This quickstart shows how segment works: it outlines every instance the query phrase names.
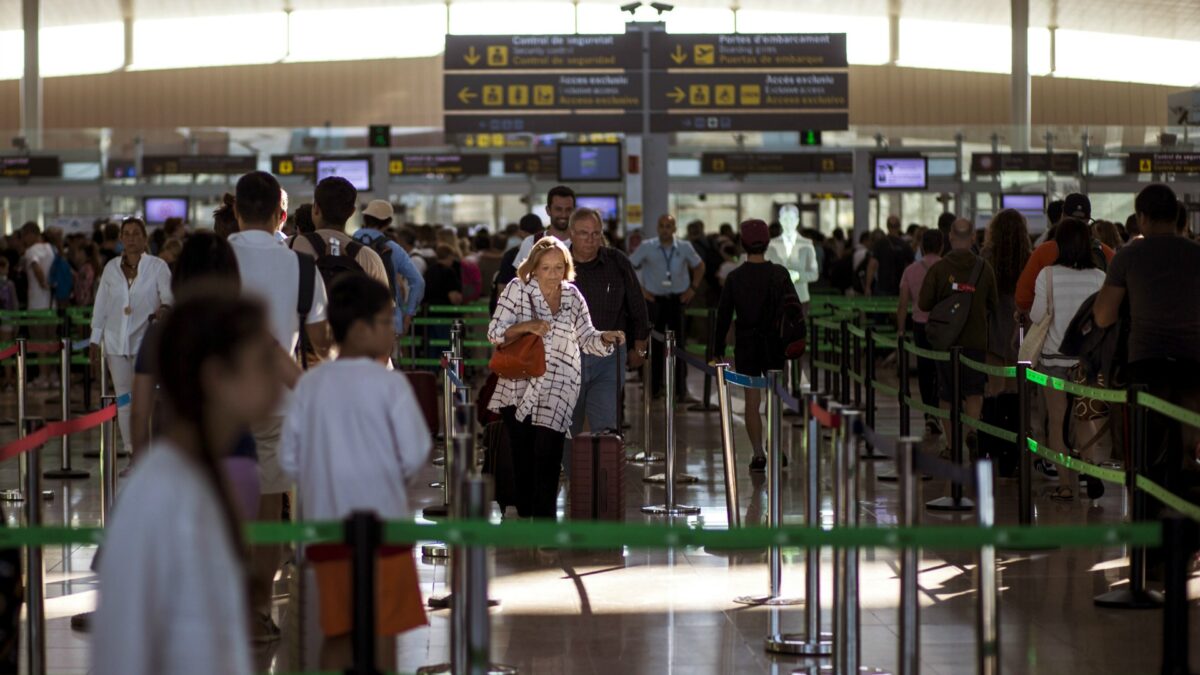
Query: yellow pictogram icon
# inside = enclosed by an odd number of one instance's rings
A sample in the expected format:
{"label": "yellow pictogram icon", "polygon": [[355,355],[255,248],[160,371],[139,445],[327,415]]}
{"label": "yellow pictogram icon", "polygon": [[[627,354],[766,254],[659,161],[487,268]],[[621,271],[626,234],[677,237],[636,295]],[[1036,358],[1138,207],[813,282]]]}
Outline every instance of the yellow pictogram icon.
{"label": "yellow pictogram icon", "polygon": [[504,67],[508,65],[508,47],[503,45],[491,45],[487,47],[487,65],[490,67]]}
{"label": "yellow pictogram icon", "polygon": [[491,141],[492,147],[501,148],[505,146],[506,142],[504,134],[500,133],[492,133],[491,136]]}
{"label": "yellow pictogram icon", "polygon": [[533,101],[535,106],[551,106],[554,104],[555,94],[554,85],[535,85],[533,93]]}
{"label": "yellow pictogram icon", "polygon": [[491,138],[490,134],[484,133],[478,135],[477,143],[477,147],[482,148],[487,148],[491,147]]}
{"label": "yellow pictogram icon", "polygon": [[731,106],[736,104],[736,87],[733,85],[715,85],[715,104],[723,106]]}
{"label": "yellow pictogram icon", "polygon": [[482,88],[483,94],[483,104],[486,106],[501,106],[504,102],[504,96],[503,87],[499,85],[486,85]]}
{"label": "yellow pictogram icon", "polygon": [[291,175],[294,171],[294,163],[290,160],[280,160],[278,168],[278,173],[281,175]]}
{"label": "yellow pictogram icon", "polygon": [[722,173],[725,171],[726,163],[723,158],[714,158],[712,162],[712,171],[716,173]]}
{"label": "yellow pictogram icon", "polygon": [[508,101],[510,106],[529,106],[529,85],[508,85]]}
{"label": "yellow pictogram icon", "polygon": [[673,53],[669,56],[676,65],[682,65],[687,60],[688,56],[684,51],[682,45],[677,45]]}
{"label": "yellow pictogram icon", "polygon": [[1153,164],[1152,159],[1144,158],[1139,160],[1139,172],[1148,173],[1153,171]]}
{"label": "yellow pictogram icon", "polygon": [[468,51],[464,56],[464,61],[471,66],[477,65],[481,58],[475,46],[471,46]]}
{"label": "yellow pictogram icon", "polygon": [[676,104],[682,103],[687,97],[686,93],[680,86],[675,86],[672,91],[666,93],[666,96],[672,100]]}
{"label": "yellow pictogram icon", "polygon": [[706,106],[710,104],[710,89],[709,85],[689,85],[689,104],[695,106]]}
{"label": "yellow pictogram icon", "polygon": [[740,87],[741,104],[749,106],[752,105],[761,105],[761,86],[757,84],[747,84]]}
{"label": "yellow pictogram icon", "polygon": [[404,171],[404,164],[403,160],[391,160],[389,163],[389,175],[403,175]]}
{"label": "yellow pictogram icon", "polygon": [[463,87],[457,94],[457,98],[462,104],[467,105],[474,99],[478,97],[478,95],[474,93],[467,87]]}
{"label": "yellow pictogram icon", "polygon": [[696,65],[714,65],[715,59],[715,47],[711,44],[698,44],[694,46],[694,60]]}
{"label": "yellow pictogram icon", "polygon": [[821,172],[831,173],[835,171],[836,167],[835,160],[831,158],[823,158],[821,161]]}

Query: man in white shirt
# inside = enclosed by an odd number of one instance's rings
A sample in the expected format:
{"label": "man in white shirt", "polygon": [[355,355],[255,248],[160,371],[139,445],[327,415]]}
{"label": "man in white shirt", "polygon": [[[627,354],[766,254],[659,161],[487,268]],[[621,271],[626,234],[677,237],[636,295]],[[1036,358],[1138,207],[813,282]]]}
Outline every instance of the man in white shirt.
{"label": "man in white shirt", "polygon": [[[305,310],[303,326],[309,342],[320,358],[328,356],[331,342],[326,314],[326,288],[310,257],[305,259],[312,290],[301,289],[301,257],[278,241],[274,236],[281,218],[281,195],[279,183],[271,174],[259,171],[244,175],[237,183],[235,209],[240,230],[228,239],[238,260],[243,293],[266,303],[271,333],[287,353],[294,353],[300,339],[301,309]],[[291,481],[280,468],[277,457],[284,414],[282,408],[278,416],[251,430],[256,442],[261,488],[259,519],[279,521],[282,516],[283,496],[291,487]],[[277,545],[253,546],[251,554],[251,604],[256,614],[251,627],[255,641],[278,640],[279,630],[271,618],[274,578],[282,558],[283,548]]]}
{"label": "man in white shirt", "polygon": [[[20,238],[26,250],[21,260],[21,265],[28,281],[27,310],[46,310],[51,308],[52,300],[52,292],[50,286],[50,270],[55,257],[54,248],[44,240],[40,229],[36,222],[24,223],[20,231]],[[57,388],[57,369],[41,366],[38,379],[31,383],[33,387]],[[54,335],[54,327],[36,326],[30,329],[32,338],[37,342],[45,342]]]}

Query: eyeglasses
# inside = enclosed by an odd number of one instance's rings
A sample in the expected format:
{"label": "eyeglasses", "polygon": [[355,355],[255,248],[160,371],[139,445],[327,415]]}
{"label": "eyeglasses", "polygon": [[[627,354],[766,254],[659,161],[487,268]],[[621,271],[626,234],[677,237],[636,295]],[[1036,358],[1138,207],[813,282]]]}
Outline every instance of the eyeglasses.
{"label": "eyeglasses", "polygon": [[603,237],[603,232],[579,232],[574,235],[582,239],[586,239],[590,238],[594,239],[598,239]]}

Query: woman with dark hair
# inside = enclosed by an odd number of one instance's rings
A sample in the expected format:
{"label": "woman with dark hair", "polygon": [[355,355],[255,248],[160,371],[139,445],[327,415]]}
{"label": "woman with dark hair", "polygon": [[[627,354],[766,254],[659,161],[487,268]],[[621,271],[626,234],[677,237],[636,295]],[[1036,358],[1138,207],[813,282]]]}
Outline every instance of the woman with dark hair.
{"label": "woman with dark hair", "polygon": [[92,671],[100,675],[155,675],[159,673],[223,673],[237,675],[253,673],[249,641],[246,549],[220,467],[220,459],[228,454],[245,428],[268,417],[280,401],[282,387],[273,354],[279,349],[269,330],[265,310],[259,303],[240,298],[236,289],[220,285],[190,289],[162,328],[162,340],[172,348],[160,352],[157,366],[171,420],[126,485],[105,534],[105,552],[100,564],[100,596],[92,655]]}
{"label": "woman with dark hair", "polygon": [[[988,349],[990,362],[1000,365],[1008,365],[1016,362],[1019,346],[1017,309],[1015,297],[1017,282],[1031,254],[1032,248],[1025,217],[1014,209],[1004,209],[995,215],[987,227],[982,255],[991,265],[995,273],[999,300],[998,310],[989,317]],[[989,380],[989,395],[999,394],[1004,385],[1004,379]]]}
{"label": "woman with dark hair", "polygon": [[[100,344],[104,343],[106,359],[115,395],[121,397],[130,394],[134,372],[134,360],[153,317],[160,315],[172,302],[171,273],[165,262],[146,253],[147,237],[145,222],[138,218],[127,218],[121,224],[121,240],[124,246],[123,254],[109,262],[102,274],[95,301],[92,321],[91,354],[93,363],[99,362]],[[118,407],[118,422],[125,451],[132,452],[133,444],[130,423],[130,406],[123,405]]]}
{"label": "woman with dark hair", "polygon": [[[1036,278],[1034,303],[1029,317],[1036,323],[1052,314],[1052,321],[1044,344],[1038,370],[1052,376],[1070,380],[1078,359],[1058,354],[1058,349],[1070,323],[1085,300],[1098,291],[1104,283],[1105,273],[1095,266],[1089,224],[1075,218],[1066,218],[1060,222],[1055,237],[1059,251],[1055,265],[1043,269]],[[1077,442],[1088,439],[1073,438],[1069,447],[1063,432],[1063,423],[1067,414],[1066,393],[1050,387],[1041,388],[1045,398],[1048,420],[1049,445],[1052,450],[1070,454]],[[1074,499],[1078,474],[1061,467],[1058,472],[1059,484],[1051,495],[1052,500],[1069,501]],[[1088,480],[1088,497],[1098,499],[1104,492],[1104,484],[1098,480]],[[1096,462],[1096,444],[1092,438],[1087,454],[1088,461]]]}
{"label": "woman with dark hair", "polygon": [[235,198],[233,194],[229,193],[224,193],[221,205],[213,211],[213,230],[218,236],[225,238],[239,231],[235,210]]}

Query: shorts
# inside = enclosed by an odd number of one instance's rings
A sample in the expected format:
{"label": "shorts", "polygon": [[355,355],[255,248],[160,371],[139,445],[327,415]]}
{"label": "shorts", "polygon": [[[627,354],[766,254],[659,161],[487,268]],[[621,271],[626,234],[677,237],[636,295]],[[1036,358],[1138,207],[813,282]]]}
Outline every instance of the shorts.
{"label": "shorts", "polygon": [[771,370],[785,370],[785,360],[781,354],[777,354],[759,339],[743,339],[739,338],[735,344],[734,355],[734,368],[737,373],[754,377],[761,377]]}
{"label": "shorts", "polygon": [[[960,364],[960,392],[963,397],[976,396],[984,396],[989,376]],[[942,401],[952,401],[952,363],[948,361],[938,361],[936,365],[938,380],[938,388],[939,396]],[[986,355],[984,350],[964,348],[961,353],[965,357],[986,364]]]}
{"label": "shorts", "polygon": [[269,495],[285,493],[291,490],[293,482],[283,471],[279,464],[277,455],[281,440],[283,417],[272,417],[266,421],[253,426],[251,430],[255,442],[258,459],[260,490],[261,495]]}
{"label": "shorts", "polygon": [[[376,560],[376,635],[394,635],[428,624],[412,550],[409,546],[400,552],[383,552]],[[350,557],[335,557],[340,554],[348,555],[348,548],[336,545],[329,547],[309,547],[310,562],[316,577],[320,624],[324,637],[334,637],[348,634],[352,631],[353,613],[352,566]],[[311,560],[323,548],[336,558],[326,560]]]}

